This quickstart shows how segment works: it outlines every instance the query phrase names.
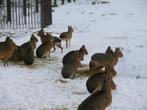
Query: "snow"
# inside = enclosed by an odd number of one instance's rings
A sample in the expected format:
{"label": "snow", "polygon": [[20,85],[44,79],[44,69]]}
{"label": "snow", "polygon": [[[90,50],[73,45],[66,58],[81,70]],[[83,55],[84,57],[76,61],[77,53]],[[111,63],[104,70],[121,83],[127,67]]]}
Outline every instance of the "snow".
{"label": "snow", "polygon": [[[146,69],[147,61],[146,57],[147,55],[147,28],[147,15],[146,11],[147,1],[145,0],[108,0],[111,2],[107,4],[99,4],[91,5],[91,1],[80,0],[75,3],[68,4],[54,8],[55,12],[53,12],[53,24],[45,29],[45,31],[53,32],[57,36],[62,32],[67,30],[67,25],[72,25],[74,28],[73,39],[72,37],[71,47],[67,49],[65,46],[65,42],[62,43],[64,48],[64,53],[62,54],[60,53],[60,49],[58,49],[53,53],[51,55],[51,59],[44,59],[46,58],[38,59],[36,57],[34,64],[30,66],[26,66],[23,62],[14,63],[16,62],[9,62],[9,67],[4,67],[2,61],[0,64],[0,110],[66,110],[64,109],[72,110],[76,110],[78,106],[84,99],[90,95],[87,90],[85,84],[88,77],[78,77],[74,80],[68,79],[67,80],[63,79],[61,75],[62,62],[62,57],[68,52],[72,50],[79,49],[84,43],[89,53],[82,63],[88,65],[90,59],[93,54],[97,52],[104,52],[109,44],[112,48],[121,47],[124,57],[120,59],[118,63],[115,67],[117,75],[114,79],[117,86],[116,90],[112,92],[113,96],[113,100],[111,105],[106,109],[111,110],[147,110],[147,104],[146,106],[147,98],[147,67]],[[33,30],[1,30],[0,40],[3,41],[8,33],[6,32],[10,31],[14,37],[13,38],[17,45],[19,45],[29,40],[32,33],[37,31],[38,29]],[[65,83],[61,82],[61,80],[65,80]],[[41,44],[39,39],[39,41],[37,45]]]}

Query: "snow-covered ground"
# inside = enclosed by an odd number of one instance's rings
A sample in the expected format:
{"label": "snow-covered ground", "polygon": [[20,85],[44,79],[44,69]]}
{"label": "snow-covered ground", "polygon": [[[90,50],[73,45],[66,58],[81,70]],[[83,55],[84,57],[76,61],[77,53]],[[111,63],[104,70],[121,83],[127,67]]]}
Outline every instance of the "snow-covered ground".
{"label": "snow-covered ground", "polygon": [[[147,0],[110,0],[110,3],[106,4],[99,4],[91,5],[90,1],[81,0],[74,3],[68,4],[55,8],[54,7],[55,12],[53,12],[53,24],[44,30],[55,33],[60,33],[67,30],[67,25],[72,25],[74,29],[73,37],[70,48],[65,48],[65,42],[63,42],[64,52],[63,54],[60,53],[60,49],[58,49],[53,53],[51,55],[51,59],[35,59],[34,65],[28,66],[24,65],[23,62],[16,63],[10,62],[8,67],[4,67],[2,61],[0,64],[0,110],[76,110],[78,106],[84,99],[90,95],[87,90],[85,84],[88,77],[78,77],[73,80],[67,79],[65,83],[64,83],[59,80],[64,80],[61,75],[62,62],[62,58],[68,51],[78,49],[84,44],[88,50],[89,54],[87,55],[82,63],[84,64],[88,64],[91,56],[92,55],[97,52],[103,52],[106,50],[107,46],[111,46],[113,49],[117,47],[123,48],[124,57],[120,59],[116,67],[117,75],[114,80],[118,88],[113,92],[113,100],[111,106],[106,109],[111,110],[147,110],[147,51],[147,12],[146,14],[147,6]],[[23,30],[19,31],[15,30],[14,31],[10,30],[13,34],[14,38],[13,38],[17,45],[19,45],[29,40],[32,32],[37,30]],[[5,39],[4,34],[0,38],[1,41]]]}

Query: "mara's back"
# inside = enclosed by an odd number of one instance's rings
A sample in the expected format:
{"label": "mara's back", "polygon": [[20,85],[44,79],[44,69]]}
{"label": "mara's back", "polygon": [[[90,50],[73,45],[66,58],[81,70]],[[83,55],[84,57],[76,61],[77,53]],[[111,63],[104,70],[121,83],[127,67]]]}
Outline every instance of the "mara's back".
{"label": "mara's back", "polygon": [[62,62],[64,66],[66,63],[69,63],[75,59],[75,54],[77,51],[78,50],[74,50],[69,52],[63,57]]}
{"label": "mara's back", "polygon": [[115,58],[115,56],[111,54],[99,53],[94,54],[91,58],[91,60],[96,61],[102,65],[104,65],[108,64],[108,65],[113,63],[113,62]]}
{"label": "mara's back", "polygon": [[73,30],[72,26],[68,26],[68,31],[66,32],[62,32],[59,37],[63,40],[70,40],[72,38],[72,34]]}
{"label": "mara's back", "polygon": [[61,39],[57,37],[54,37],[53,35],[53,40],[54,38],[53,42],[61,42]]}
{"label": "mara's back", "polygon": [[111,104],[112,100],[112,96],[111,89],[112,91],[111,84],[111,75],[109,74],[110,66],[106,66],[105,71],[106,72],[102,88],[100,91],[96,88],[93,93],[93,94],[88,97],[79,105],[78,110],[105,110],[107,106],[109,106]]}
{"label": "mara's back", "polygon": [[30,41],[23,43],[20,47],[25,50],[29,49],[28,48],[29,42]]}
{"label": "mara's back", "polygon": [[106,105],[107,100],[106,95],[103,91],[98,91],[100,92],[97,92],[91,95],[87,98],[79,105],[78,110],[105,110],[106,106],[104,106],[102,105]]}
{"label": "mara's back", "polygon": [[38,58],[41,58],[45,53],[47,46],[46,48],[47,42],[45,42],[41,44],[36,50],[36,54]]}
{"label": "mara's back", "polygon": [[3,58],[4,60],[10,58],[13,54],[16,49],[16,46],[12,39],[9,39],[9,40],[3,43],[0,48],[0,58]]}
{"label": "mara's back", "polygon": [[26,51],[24,55],[24,59],[23,59],[25,64],[29,65],[33,64],[34,60],[34,51],[31,45],[30,43],[30,45]]}
{"label": "mara's back", "polygon": [[60,38],[63,39],[70,39],[72,36],[72,34],[68,32],[64,32],[60,34]]}

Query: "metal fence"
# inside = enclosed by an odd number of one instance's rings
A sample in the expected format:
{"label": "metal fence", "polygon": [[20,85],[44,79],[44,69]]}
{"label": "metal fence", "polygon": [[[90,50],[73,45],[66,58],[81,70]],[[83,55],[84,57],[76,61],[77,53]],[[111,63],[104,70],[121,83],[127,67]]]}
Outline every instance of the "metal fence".
{"label": "metal fence", "polygon": [[[52,7],[55,6],[55,7],[60,5],[64,5],[66,3],[71,3],[72,1],[70,0],[0,0],[0,29],[22,29],[39,28],[43,28],[51,24],[52,24]],[[74,0],[73,0],[74,3],[76,1]]]}
{"label": "metal fence", "polygon": [[[35,28],[41,27],[43,28],[52,23],[51,10],[51,0],[0,0],[0,29],[12,29]],[[48,17],[47,18],[49,19],[42,19],[44,18]],[[46,10],[46,11],[43,10],[47,9]],[[46,12],[49,11],[51,12]]]}

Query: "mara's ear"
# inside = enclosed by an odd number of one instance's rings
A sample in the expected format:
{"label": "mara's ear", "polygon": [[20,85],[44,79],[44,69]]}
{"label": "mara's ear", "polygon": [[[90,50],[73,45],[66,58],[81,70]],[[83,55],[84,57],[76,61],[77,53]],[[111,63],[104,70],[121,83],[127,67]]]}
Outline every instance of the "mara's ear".
{"label": "mara's ear", "polygon": [[72,26],[70,25],[67,26],[70,28],[72,28]]}
{"label": "mara's ear", "polygon": [[52,36],[48,33],[46,33],[46,36],[51,39],[52,39]]}
{"label": "mara's ear", "polygon": [[35,37],[36,36],[32,33],[31,37]]}
{"label": "mara's ear", "polygon": [[7,36],[6,39],[10,39],[10,36]]}
{"label": "mara's ear", "polygon": [[111,46],[108,46],[107,49],[111,49]]}
{"label": "mara's ear", "polygon": [[110,46],[108,46],[105,52],[106,53],[112,53],[110,54],[114,53]]}
{"label": "mara's ear", "polygon": [[119,57],[123,57],[123,54],[120,48],[117,48],[116,47],[115,52]]}
{"label": "mara's ear", "polygon": [[106,51],[111,50],[112,50],[111,47],[112,46],[108,46]]}
{"label": "mara's ear", "polygon": [[11,40],[10,36],[7,36],[5,40],[5,42],[10,42],[12,39]]}
{"label": "mara's ear", "polygon": [[118,47],[114,49],[116,50],[114,51],[120,51],[120,48]]}
{"label": "mara's ear", "polygon": [[120,50],[123,51],[125,49],[122,47],[120,47]]}
{"label": "mara's ear", "polygon": [[84,43],[81,48],[85,48],[85,47]]}

